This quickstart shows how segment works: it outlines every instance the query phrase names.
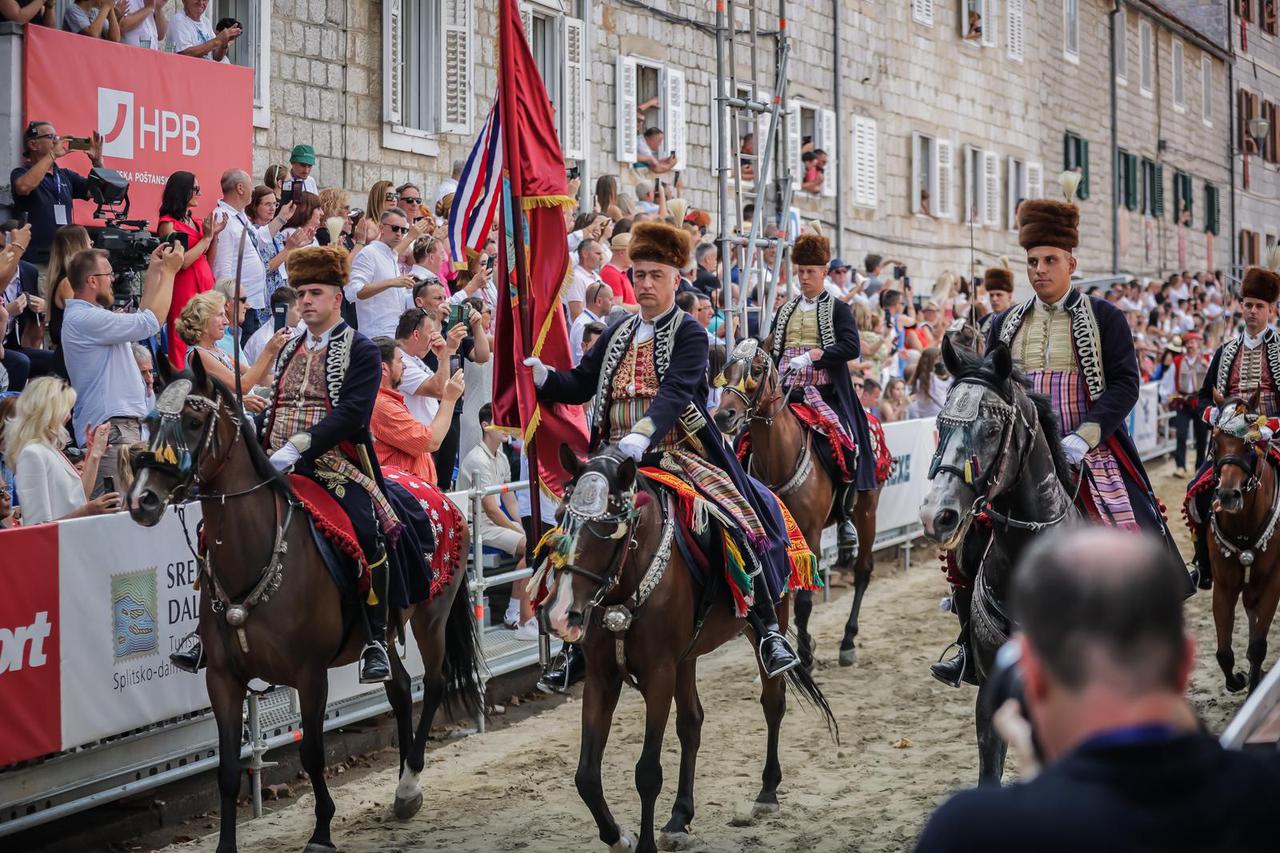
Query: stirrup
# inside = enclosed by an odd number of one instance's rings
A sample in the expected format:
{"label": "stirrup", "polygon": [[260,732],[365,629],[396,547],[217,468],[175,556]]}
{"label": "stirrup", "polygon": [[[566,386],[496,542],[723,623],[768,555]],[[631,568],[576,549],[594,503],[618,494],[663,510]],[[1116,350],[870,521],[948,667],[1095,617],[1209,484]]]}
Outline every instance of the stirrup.
{"label": "stirrup", "polygon": [[[390,657],[386,646],[379,641],[371,641],[361,650],[359,665],[359,683],[380,683],[389,681],[391,677]],[[381,654],[381,661],[377,654],[370,656],[371,651]]]}
{"label": "stirrup", "polygon": [[200,668],[207,663],[202,644],[196,631],[194,631],[182,638],[177,649],[169,655],[170,662],[178,669],[193,674],[197,674]]}
{"label": "stirrup", "polygon": [[[976,679],[970,676],[969,656],[964,644],[957,640],[946,647],[937,661],[930,665],[930,673],[936,679],[950,687],[957,689],[964,683],[976,683]],[[953,648],[957,649],[957,654],[950,658],[944,660],[943,656]],[[957,673],[957,663],[959,668]]]}
{"label": "stirrup", "polygon": [[[801,662],[799,657],[790,646],[785,637],[776,631],[768,631],[759,641],[757,652],[765,676],[771,679],[779,676],[799,666]],[[780,652],[775,645],[775,653],[767,657],[765,653],[765,645],[775,639],[781,646]],[[779,662],[773,662],[770,658],[784,658]]]}

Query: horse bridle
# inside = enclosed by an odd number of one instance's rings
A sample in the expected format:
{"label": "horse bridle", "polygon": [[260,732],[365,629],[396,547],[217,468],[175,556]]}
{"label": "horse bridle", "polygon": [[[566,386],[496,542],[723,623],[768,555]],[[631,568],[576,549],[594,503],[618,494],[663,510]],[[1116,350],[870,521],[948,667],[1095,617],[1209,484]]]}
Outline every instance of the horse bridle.
{"label": "horse bridle", "polygon": [[1260,484],[1260,478],[1257,471],[1259,455],[1255,447],[1250,443],[1246,441],[1247,451],[1245,455],[1231,454],[1226,454],[1214,460],[1213,473],[1215,480],[1219,480],[1223,468],[1230,466],[1237,467],[1244,471],[1248,478],[1242,489],[1242,494],[1247,494],[1257,489]]}
{"label": "horse bridle", "polygon": [[[748,422],[757,421],[769,426],[782,410],[782,406],[776,404],[782,402],[784,406],[786,395],[780,391],[776,396],[766,401],[761,399],[767,379],[771,376],[776,377],[775,388],[780,389],[781,385],[779,373],[773,359],[766,355],[765,360],[766,364],[765,373],[760,379],[750,397],[744,393],[746,378],[752,377],[755,357],[754,353],[750,358],[736,359],[745,363],[746,377],[736,385],[725,384],[722,391],[737,397],[743,402]],[[760,414],[761,406],[776,406],[770,415]]]}

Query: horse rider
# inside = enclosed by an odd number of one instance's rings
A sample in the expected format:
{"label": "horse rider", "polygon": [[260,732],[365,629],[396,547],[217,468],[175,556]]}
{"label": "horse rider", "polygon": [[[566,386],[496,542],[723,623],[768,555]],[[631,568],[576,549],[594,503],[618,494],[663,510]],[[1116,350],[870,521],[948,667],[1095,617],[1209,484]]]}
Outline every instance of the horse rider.
{"label": "horse rider", "polygon": [[697,321],[674,304],[680,270],[687,267],[692,252],[689,232],[663,223],[651,222],[634,226],[629,249],[639,313],[625,317],[607,328],[573,371],[550,370],[536,358],[527,358],[541,400],[571,404],[591,403],[589,452],[597,453],[609,446],[647,466],[656,466],[694,485],[701,498],[714,504],[717,515],[729,520],[728,532],[747,562],[743,569],[752,577],[747,617],[759,640],[758,653],[766,676],[775,677],[796,666],[800,661],[779,629],[768,577],[781,578],[783,593],[789,576],[785,525],[775,499],[764,486],[749,477],[712,423],[706,408],[708,337]]}
{"label": "horse rider", "polygon": [[[1275,304],[1280,295],[1280,275],[1270,269],[1251,267],[1245,271],[1241,285],[1241,312],[1245,325],[1240,334],[1223,342],[1215,351],[1203,379],[1196,402],[1196,412],[1203,420],[1214,405],[1215,392],[1224,397],[1239,396],[1247,399],[1259,392],[1259,414],[1270,417],[1280,414],[1280,335],[1269,325]],[[1213,479],[1213,459],[1204,459],[1188,487],[1188,513],[1195,522],[1195,566],[1200,588],[1209,589],[1212,583],[1209,558],[1207,525],[1203,524],[1211,511],[1212,489],[1206,487],[1204,481]]]}
{"label": "horse rider", "polygon": [[[1147,476],[1124,423],[1139,398],[1140,376],[1131,332],[1122,311],[1104,300],[1085,296],[1072,287],[1071,276],[1078,264],[1072,253],[1078,242],[1079,211],[1072,203],[1046,199],[1026,200],[1019,208],[1019,241],[1026,253],[1028,274],[1035,296],[995,317],[988,332],[987,349],[1001,342],[1010,348],[1014,364],[1030,382],[1031,390],[1047,396],[1058,416],[1064,456],[1078,470],[1079,484],[1075,502],[1085,516],[1101,524],[1152,532],[1166,539],[1167,546],[1176,550]],[[971,667],[966,666],[970,592],[959,588],[953,599],[962,626],[956,656],[930,666],[933,676],[956,688],[962,680],[977,683]]]}
{"label": "horse rider", "polygon": [[[277,356],[274,387],[260,437],[275,469],[305,475],[326,489],[350,519],[371,574],[370,589],[363,608],[368,636],[359,661],[359,681],[365,684],[390,680],[391,669],[386,640],[389,559],[386,543],[407,543],[406,529],[387,497],[368,429],[382,375],[380,352],[373,342],[341,320],[342,291],[350,272],[350,260],[345,250],[333,246],[298,249],[289,258],[290,283],[299,293],[298,307],[308,332],[289,341]],[[198,638],[170,656],[177,667],[194,672],[199,665],[202,652]],[[421,560],[424,564],[401,568],[420,575],[428,570],[420,547],[393,547],[391,552],[398,561]]]}
{"label": "horse rider", "polygon": [[877,491],[876,463],[866,414],[854,391],[847,363],[860,357],[860,335],[851,308],[824,288],[824,278],[830,259],[829,241],[824,236],[808,234],[796,238],[791,254],[801,292],[783,304],[775,315],[767,343],[790,399],[809,408],[812,420],[806,421],[816,438],[817,454],[836,488],[839,564],[851,566],[857,554],[857,532],[852,518],[858,492]]}
{"label": "horse rider", "polygon": [[983,287],[987,295],[991,311],[978,322],[980,331],[985,337],[989,332],[996,317],[1008,310],[1012,303],[1014,287],[1014,278],[1011,270],[1003,266],[992,266],[985,269],[983,276]]}

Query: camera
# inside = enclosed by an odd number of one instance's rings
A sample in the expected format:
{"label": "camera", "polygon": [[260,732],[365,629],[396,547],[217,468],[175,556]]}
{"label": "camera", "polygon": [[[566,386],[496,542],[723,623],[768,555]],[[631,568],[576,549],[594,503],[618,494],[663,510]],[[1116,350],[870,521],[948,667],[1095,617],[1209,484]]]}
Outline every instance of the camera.
{"label": "camera", "polygon": [[[111,219],[93,235],[94,247],[107,251],[115,276],[113,283],[113,294],[117,307],[129,307],[135,305],[140,297],[143,276],[150,262],[150,256],[162,241],[146,230],[147,222],[142,220]],[[175,248],[179,241],[174,240]]]}
{"label": "camera", "polygon": [[987,676],[986,693],[987,712],[993,714],[1009,699],[1016,700],[1022,715],[1031,726],[1033,746],[1038,760],[1044,764],[1045,758],[1043,748],[1027,710],[1025,683],[1020,664],[1021,656],[1021,648],[1017,640],[1009,640],[997,651],[992,670]]}

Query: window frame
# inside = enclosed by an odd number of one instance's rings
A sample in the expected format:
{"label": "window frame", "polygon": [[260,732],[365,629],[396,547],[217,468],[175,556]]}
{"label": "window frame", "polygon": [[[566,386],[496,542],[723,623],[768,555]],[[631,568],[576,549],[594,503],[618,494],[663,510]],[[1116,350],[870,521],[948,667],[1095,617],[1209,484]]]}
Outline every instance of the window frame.
{"label": "window frame", "polygon": [[1082,202],[1090,197],[1091,189],[1090,185],[1089,140],[1082,135],[1068,129],[1064,133],[1064,171],[1069,171],[1079,167],[1081,172],[1081,178],[1076,195]]}
{"label": "window frame", "polygon": [[[1080,63],[1080,0],[1063,0],[1062,10],[1063,26],[1063,48],[1066,59],[1074,63]],[[1074,10],[1074,16],[1070,13]]]}
{"label": "window frame", "polygon": [[1154,97],[1155,77],[1156,73],[1155,64],[1155,48],[1154,29],[1150,21],[1145,18],[1139,18],[1139,91],[1145,97],[1150,98]]}
{"label": "window frame", "polygon": [[1186,109],[1185,60],[1185,46],[1181,39],[1173,37],[1171,41],[1171,92],[1173,107],[1176,112],[1185,113]]}
{"label": "window frame", "polygon": [[[255,128],[269,129],[271,125],[271,97],[270,92],[273,3],[247,2],[247,6],[256,18],[245,21],[243,16],[218,14],[228,10],[227,5],[235,6],[235,0],[216,0],[209,6],[215,21],[225,17],[238,17],[245,25],[245,32],[240,38],[249,38],[252,46],[253,64],[240,66],[250,68],[254,75],[253,124]],[[237,39],[228,54],[234,55],[241,39]],[[241,65],[233,59],[233,64]]]}

